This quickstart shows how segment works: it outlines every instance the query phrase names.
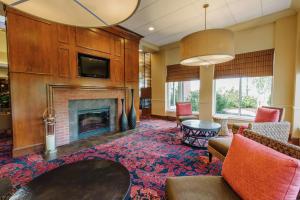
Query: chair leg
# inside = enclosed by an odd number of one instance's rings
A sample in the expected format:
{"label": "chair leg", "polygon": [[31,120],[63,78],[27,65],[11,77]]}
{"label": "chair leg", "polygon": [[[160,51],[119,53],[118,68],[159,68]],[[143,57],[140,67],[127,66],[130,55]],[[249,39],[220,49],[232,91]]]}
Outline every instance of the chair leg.
{"label": "chair leg", "polygon": [[209,162],[212,162],[212,159],[213,155],[209,152],[208,158],[209,156]]}

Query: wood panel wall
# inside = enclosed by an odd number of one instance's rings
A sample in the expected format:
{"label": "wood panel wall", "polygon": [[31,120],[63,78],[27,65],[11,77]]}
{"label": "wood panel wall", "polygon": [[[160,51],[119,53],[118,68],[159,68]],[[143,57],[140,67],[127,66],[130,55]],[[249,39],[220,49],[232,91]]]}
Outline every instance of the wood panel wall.
{"label": "wood panel wall", "polygon": [[[12,9],[6,9],[7,21],[7,30],[9,69],[11,89],[12,112],[13,124],[13,157],[43,150],[45,137],[44,128],[42,121],[42,115],[47,105],[46,92],[46,84],[65,84],[110,87],[127,87],[135,89],[135,104],[137,112],[139,111],[138,82],[138,49],[140,36],[117,26],[103,29],[93,29],[79,28],[53,23],[34,17],[28,15]],[[78,76],[77,57],[78,52],[84,53],[111,59],[110,72],[110,79],[83,78]],[[129,101],[126,108],[129,108],[130,103]]]}

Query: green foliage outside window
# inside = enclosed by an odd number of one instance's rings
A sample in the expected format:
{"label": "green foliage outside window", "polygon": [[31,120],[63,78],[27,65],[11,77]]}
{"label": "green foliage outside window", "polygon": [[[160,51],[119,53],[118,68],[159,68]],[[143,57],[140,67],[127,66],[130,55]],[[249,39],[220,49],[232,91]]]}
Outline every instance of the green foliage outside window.
{"label": "green foliage outside window", "polygon": [[222,114],[227,114],[227,111],[230,110],[232,111],[238,109],[241,111],[240,109],[251,109],[255,108],[255,109],[259,106],[261,106],[259,102],[259,95],[262,99],[267,99],[267,104],[270,105],[271,101],[271,95],[268,93],[271,91],[272,83],[272,79],[263,77],[256,77],[249,80],[252,80],[251,85],[252,90],[256,90],[255,91],[257,95],[250,95],[249,92],[248,80],[243,79],[242,84],[245,84],[244,87],[240,86],[240,89],[244,88],[245,90],[244,91],[240,91],[237,89],[233,87],[231,89],[227,88],[223,88],[216,91],[216,112]]}
{"label": "green foliage outside window", "polygon": [[239,103],[239,91],[232,88],[232,89],[224,91],[221,94],[221,91],[217,91],[216,96],[216,109],[217,113],[224,114],[225,114],[225,109],[232,109],[241,107],[242,108],[257,108],[257,100],[255,97],[249,96],[245,96],[241,98],[241,103]]}
{"label": "green foliage outside window", "polygon": [[199,92],[201,91],[191,91],[188,97],[187,101],[191,102],[192,107],[192,111],[194,112],[198,112],[199,110]]}

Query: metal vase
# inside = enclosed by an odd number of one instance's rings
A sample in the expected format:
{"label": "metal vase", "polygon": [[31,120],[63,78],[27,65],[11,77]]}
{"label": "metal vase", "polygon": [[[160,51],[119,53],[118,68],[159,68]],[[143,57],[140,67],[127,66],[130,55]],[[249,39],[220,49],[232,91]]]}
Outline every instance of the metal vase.
{"label": "metal vase", "polygon": [[127,130],[128,130],[128,120],[126,115],[125,106],[125,100],[123,99],[121,99],[122,105],[122,111],[120,121],[120,131],[123,132]]}
{"label": "metal vase", "polygon": [[131,89],[131,100],[132,98],[131,102],[132,102],[128,118],[128,124],[130,129],[132,129],[136,128],[136,111],[134,105],[134,89]]}

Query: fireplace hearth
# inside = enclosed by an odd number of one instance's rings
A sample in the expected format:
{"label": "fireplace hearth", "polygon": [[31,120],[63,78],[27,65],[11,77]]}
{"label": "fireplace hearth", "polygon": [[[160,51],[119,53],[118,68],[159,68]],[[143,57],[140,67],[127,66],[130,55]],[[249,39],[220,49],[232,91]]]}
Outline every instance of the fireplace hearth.
{"label": "fireplace hearth", "polygon": [[106,132],[109,132],[110,128],[110,108],[102,108],[100,109],[82,110],[78,111],[78,131],[79,139],[82,139],[88,137],[92,135],[99,134]]}

